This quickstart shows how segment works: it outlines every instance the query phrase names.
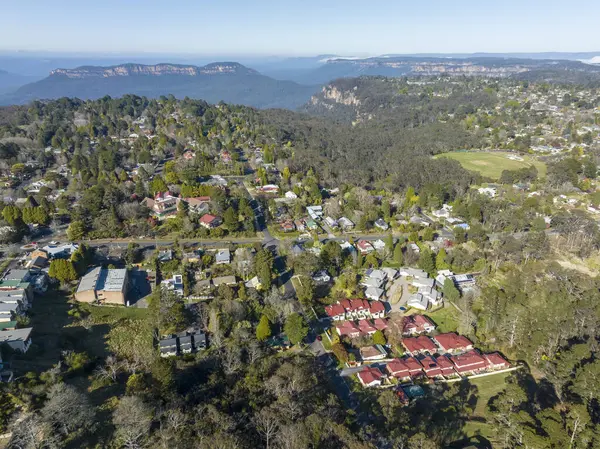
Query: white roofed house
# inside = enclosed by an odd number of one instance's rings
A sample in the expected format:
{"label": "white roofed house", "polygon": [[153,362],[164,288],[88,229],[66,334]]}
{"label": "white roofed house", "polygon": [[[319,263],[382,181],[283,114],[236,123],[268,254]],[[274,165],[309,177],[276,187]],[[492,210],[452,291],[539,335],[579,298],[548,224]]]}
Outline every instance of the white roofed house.
{"label": "white roofed house", "polygon": [[99,267],[92,269],[81,278],[78,288],[75,294],[75,300],[82,302],[93,303],[95,302],[113,304],[126,305],[126,297],[128,286],[128,274],[126,269],[106,269]]}
{"label": "white roofed house", "polygon": [[365,291],[365,295],[368,299],[375,300],[381,300],[385,293],[385,292],[382,288],[372,287],[368,287]]}

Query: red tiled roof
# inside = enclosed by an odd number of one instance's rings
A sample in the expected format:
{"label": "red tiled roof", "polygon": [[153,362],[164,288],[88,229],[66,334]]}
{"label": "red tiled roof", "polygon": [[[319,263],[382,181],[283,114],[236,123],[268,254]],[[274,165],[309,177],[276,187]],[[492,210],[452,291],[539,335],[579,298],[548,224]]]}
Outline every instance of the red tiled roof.
{"label": "red tiled roof", "polygon": [[353,322],[349,321],[345,321],[339,324],[336,324],[336,327],[340,336],[351,336],[355,335],[360,334],[360,330]]}
{"label": "red tiled roof", "polygon": [[437,376],[442,375],[442,370],[438,365],[435,359],[431,356],[427,356],[419,360],[422,365],[427,376],[431,378]]}
{"label": "red tiled roof", "polygon": [[410,375],[410,371],[404,360],[400,359],[395,359],[386,364],[386,369],[389,374],[401,378],[407,377]]}
{"label": "red tiled roof", "polygon": [[487,362],[476,350],[472,350],[468,352],[458,356],[451,356],[451,360],[454,364],[457,371],[461,373],[466,372],[483,369],[487,367]]}
{"label": "red tiled roof", "polygon": [[343,306],[339,303],[335,304],[333,304],[325,307],[325,312],[326,312],[328,316],[332,317],[336,316],[343,315],[345,314],[345,310]]}
{"label": "red tiled roof", "polygon": [[441,356],[436,357],[436,361],[441,370],[444,375],[452,374],[455,372],[454,369],[454,365],[447,356],[443,355],[439,355]]}
{"label": "red tiled roof", "polygon": [[435,339],[443,350],[465,350],[468,348],[473,346],[473,344],[470,340],[463,336],[457,334],[453,332],[441,334],[434,337]]}
{"label": "red tiled roof", "polygon": [[380,313],[385,311],[385,307],[383,303],[378,301],[372,301],[370,305],[370,309],[371,313]]}
{"label": "red tiled roof", "polygon": [[376,318],[374,321],[374,327],[379,330],[383,331],[383,330],[387,329],[388,325],[387,324],[387,320],[379,318]]}
{"label": "red tiled roof", "polygon": [[407,366],[409,370],[411,375],[414,375],[422,372],[423,368],[423,367],[417,359],[413,357],[407,357],[404,361],[405,365]]}
{"label": "red tiled roof", "polygon": [[500,353],[494,352],[496,353],[484,354],[484,356],[488,361],[490,365],[495,366],[505,366],[507,367],[511,365],[499,354]]}
{"label": "red tiled roof", "polygon": [[426,351],[434,354],[437,350],[437,348],[431,339],[425,336],[420,336],[418,337],[414,337],[404,338],[402,341],[403,346],[405,347],[408,352],[422,352]]}
{"label": "red tiled roof", "polygon": [[359,330],[360,328],[361,333],[368,334],[376,332],[377,329],[370,324],[367,320],[360,320],[358,324]]}
{"label": "red tiled roof", "polygon": [[205,214],[200,218],[200,222],[202,223],[209,224],[213,222],[217,217],[213,215],[209,214]]}
{"label": "red tiled roof", "polygon": [[371,384],[372,382],[380,380],[383,375],[381,371],[377,368],[373,367],[366,367],[358,373],[358,376],[362,381],[365,385]]}

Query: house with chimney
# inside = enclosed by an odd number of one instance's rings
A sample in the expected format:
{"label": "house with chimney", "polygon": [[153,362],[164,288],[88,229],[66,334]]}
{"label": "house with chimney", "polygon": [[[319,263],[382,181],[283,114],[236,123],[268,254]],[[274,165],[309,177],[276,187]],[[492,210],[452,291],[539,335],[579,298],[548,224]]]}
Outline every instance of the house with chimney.
{"label": "house with chimney", "polygon": [[405,336],[410,336],[423,334],[428,333],[434,331],[436,327],[434,323],[427,317],[419,314],[416,314],[403,317],[402,330],[402,334]]}

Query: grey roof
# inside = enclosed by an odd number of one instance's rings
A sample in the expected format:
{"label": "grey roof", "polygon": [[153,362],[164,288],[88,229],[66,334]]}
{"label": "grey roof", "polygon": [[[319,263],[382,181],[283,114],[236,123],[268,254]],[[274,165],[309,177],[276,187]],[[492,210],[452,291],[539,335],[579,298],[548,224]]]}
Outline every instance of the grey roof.
{"label": "grey roof", "polygon": [[159,346],[162,348],[166,348],[170,347],[178,345],[177,344],[177,339],[175,338],[168,338],[159,341]]}
{"label": "grey roof", "polygon": [[2,302],[4,297],[4,299],[9,298],[21,299],[26,295],[25,290],[21,289],[17,289],[15,290],[0,290],[0,302]]}
{"label": "grey roof", "polygon": [[103,269],[99,278],[96,286],[97,290],[112,291],[122,291],[124,286],[127,270],[125,269]]}
{"label": "grey roof", "polygon": [[212,279],[213,285],[218,286],[222,284],[231,285],[235,284],[236,280],[235,276],[224,276],[220,277],[217,277]]}
{"label": "grey roof", "polygon": [[78,288],[77,292],[92,290],[111,291],[122,291],[124,285],[127,269],[103,269],[100,267],[95,267],[82,277]]}
{"label": "grey roof", "polygon": [[24,328],[7,331],[0,331],[0,342],[21,341],[25,341],[29,339],[33,328]]}
{"label": "grey roof", "polygon": [[27,278],[29,277],[29,270],[15,269],[10,269],[5,275],[3,279],[6,280],[15,280],[22,281]]}
{"label": "grey roof", "polygon": [[192,337],[190,336],[182,336],[184,337],[179,337],[179,341],[180,345],[191,345],[192,343]]}
{"label": "grey roof", "polygon": [[217,251],[215,258],[217,262],[221,261],[225,261],[229,262],[230,260],[230,253],[229,249],[221,249]]}
{"label": "grey roof", "polygon": [[0,303],[0,312],[12,312],[19,308],[19,304],[13,303]]}
{"label": "grey roof", "polygon": [[86,273],[81,279],[78,287],[77,292],[81,292],[85,291],[94,290],[96,289],[97,282],[101,271],[101,267],[95,267]]}

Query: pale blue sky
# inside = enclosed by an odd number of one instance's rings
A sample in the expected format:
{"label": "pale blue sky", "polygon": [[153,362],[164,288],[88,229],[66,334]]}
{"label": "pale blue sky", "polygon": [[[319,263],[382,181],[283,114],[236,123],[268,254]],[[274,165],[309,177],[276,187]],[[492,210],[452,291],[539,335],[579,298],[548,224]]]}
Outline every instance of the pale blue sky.
{"label": "pale blue sky", "polygon": [[409,0],[363,1],[355,0],[104,0],[2,0],[0,4],[0,50],[35,50],[101,52],[169,52],[203,54],[260,55],[312,55],[326,53],[372,55],[388,53],[455,52],[600,51],[600,1],[596,0]]}

